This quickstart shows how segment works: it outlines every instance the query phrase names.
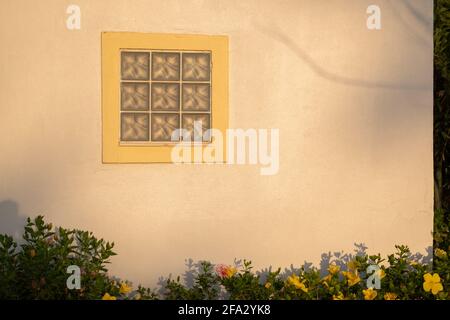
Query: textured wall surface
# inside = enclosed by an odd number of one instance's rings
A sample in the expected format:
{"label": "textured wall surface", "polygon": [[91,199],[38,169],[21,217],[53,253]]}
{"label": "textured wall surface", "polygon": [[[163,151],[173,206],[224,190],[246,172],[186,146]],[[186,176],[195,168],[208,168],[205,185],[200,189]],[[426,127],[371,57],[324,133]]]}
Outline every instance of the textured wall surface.
{"label": "textured wall surface", "polygon": [[[374,1],[358,0],[223,1],[53,0],[37,1],[3,0],[0,15],[0,89],[0,232],[17,233],[25,217],[43,214],[56,225],[88,229],[100,237],[115,241],[118,254],[111,266],[111,273],[148,285],[156,285],[159,275],[178,274],[184,271],[184,258],[202,259],[230,263],[236,258],[251,258],[257,267],[299,265],[306,260],[318,262],[322,252],[353,249],[353,243],[364,243],[374,252],[387,253],[397,243],[409,244],[413,250],[423,251],[431,244],[433,187],[432,174],[432,1],[378,1],[382,14],[382,31],[369,31],[366,27],[366,8]],[[124,31],[217,34],[230,36],[230,126],[234,128],[280,128],[280,170],[276,176],[259,176],[259,166],[246,165],[180,166],[164,164],[103,165],[101,161],[101,104],[100,35],[101,31]],[[71,31],[65,28],[66,7],[73,2],[81,7],[81,30]]]}

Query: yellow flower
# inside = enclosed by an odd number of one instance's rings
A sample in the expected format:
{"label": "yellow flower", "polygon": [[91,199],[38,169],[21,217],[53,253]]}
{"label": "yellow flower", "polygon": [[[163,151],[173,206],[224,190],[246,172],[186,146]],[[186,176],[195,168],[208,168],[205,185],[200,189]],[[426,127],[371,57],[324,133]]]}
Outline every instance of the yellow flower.
{"label": "yellow flower", "polygon": [[346,277],[348,285],[351,287],[351,286],[355,285],[361,281],[361,280],[357,272],[343,272],[343,275]]}
{"label": "yellow flower", "polygon": [[340,267],[334,264],[330,264],[328,268],[329,273],[331,274],[335,274],[339,272],[340,271]]}
{"label": "yellow flower", "polygon": [[345,298],[342,292],[340,292],[336,295],[333,295],[332,299],[335,300],[344,300]]}
{"label": "yellow flower", "polygon": [[435,295],[439,293],[441,291],[443,291],[443,286],[440,281],[441,281],[439,274],[435,273],[432,275],[428,273],[424,275],[424,280],[423,287],[426,292],[429,292],[431,289],[432,294]]}
{"label": "yellow flower", "polygon": [[384,278],[386,275],[385,271],[383,269],[379,269],[378,274],[378,275],[380,279],[380,280]]}
{"label": "yellow flower", "polygon": [[384,297],[385,300],[396,300],[397,298],[397,294],[388,292],[388,293],[385,294]]}
{"label": "yellow flower", "polygon": [[114,296],[109,295],[109,293],[105,293],[103,297],[102,296],[102,300],[116,300],[118,299]]}
{"label": "yellow flower", "polygon": [[443,259],[447,257],[447,252],[439,248],[436,248],[434,252],[437,257]]}
{"label": "yellow flower", "polygon": [[121,294],[125,294],[129,293],[132,289],[132,287],[127,285],[125,282],[122,282],[120,287],[119,291]]}
{"label": "yellow flower", "polygon": [[292,275],[287,279],[288,283],[292,285],[298,289],[300,289],[305,292],[308,292],[308,288],[305,285],[303,281],[302,283],[297,275]]}
{"label": "yellow flower", "polygon": [[234,267],[229,267],[229,269],[228,267],[226,271],[227,277],[231,278],[229,277],[231,277],[235,274],[237,273],[237,269]]}
{"label": "yellow flower", "polygon": [[372,288],[368,288],[367,290],[363,290],[364,298],[366,300],[373,300],[377,295],[377,291]]}
{"label": "yellow flower", "polygon": [[347,265],[348,269],[351,271],[356,271],[357,269],[357,264],[356,260],[352,260],[348,262]]}
{"label": "yellow flower", "polygon": [[263,286],[267,289],[269,289],[271,287],[271,283],[269,282],[265,282],[267,283]]}

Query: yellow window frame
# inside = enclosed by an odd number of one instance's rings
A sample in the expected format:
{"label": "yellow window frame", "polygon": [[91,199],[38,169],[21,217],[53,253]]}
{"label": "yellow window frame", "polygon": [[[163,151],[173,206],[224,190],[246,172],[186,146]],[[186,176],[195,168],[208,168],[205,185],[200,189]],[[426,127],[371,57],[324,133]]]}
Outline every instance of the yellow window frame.
{"label": "yellow window frame", "polygon": [[[121,50],[128,49],[199,51],[211,51],[211,109],[213,129],[219,130],[222,134],[225,144],[226,130],[228,126],[228,36],[205,35],[163,34],[121,32],[104,32],[101,34],[102,84],[102,163],[172,163],[171,154],[174,144],[121,144],[120,139],[120,58]],[[202,149],[208,144],[204,144]]]}

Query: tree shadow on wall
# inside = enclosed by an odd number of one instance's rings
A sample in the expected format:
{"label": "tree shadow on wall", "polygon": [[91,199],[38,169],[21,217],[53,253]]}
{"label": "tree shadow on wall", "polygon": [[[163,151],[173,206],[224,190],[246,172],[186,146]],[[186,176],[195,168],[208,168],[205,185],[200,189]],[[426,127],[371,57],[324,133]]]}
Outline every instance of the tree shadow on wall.
{"label": "tree shadow on wall", "polygon": [[[198,275],[202,273],[202,265],[203,261],[199,261],[195,262],[192,258],[187,258],[185,262],[186,271],[180,276],[180,282],[184,284],[187,288],[192,289],[195,284],[195,280],[198,276]],[[169,280],[174,279],[172,274],[170,274],[167,277],[161,276],[158,279],[157,284],[158,288],[155,292],[160,296],[164,296],[167,292],[166,286]],[[234,265],[237,266],[242,266],[242,260],[236,260],[235,258]],[[225,292],[218,293],[221,299],[226,299],[227,297]],[[219,291],[221,288],[217,288]]]}
{"label": "tree shadow on wall", "polygon": [[26,223],[26,215],[19,215],[19,206],[17,202],[9,199],[0,201],[0,234],[7,234],[13,237],[14,241],[20,241],[22,238],[23,229]]}
{"label": "tree shadow on wall", "polygon": [[[320,262],[318,268],[322,277],[328,274],[328,268],[331,263],[335,264],[343,270],[347,270],[347,264],[358,256],[363,256],[368,255],[367,251],[368,247],[363,243],[355,243],[354,253],[345,253],[344,251],[330,252],[322,253]],[[410,260],[418,263],[431,265],[433,258],[433,250],[432,246],[428,246],[425,250],[425,254],[417,253],[411,254],[409,257]],[[298,274],[301,270],[301,268],[297,268],[292,265],[288,268],[286,268],[281,272],[285,279],[292,274]],[[260,278],[262,283],[265,283],[268,274],[275,269],[271,266],[256,273]],[[314,268],[314,264],[305,261],[302,267],[306,272]]]}
{"label": "tree shadow on wall", "polygon": [[[305,44],[297,41],[272,21],[261,23],[253,20],[253,24],[257,30],[273,40],[282,44],[308,66],[317,75],[329,81],[355,87],[380,89],[401,90],[431,90],[433,87],[431,82],[416,82],[406,73],[401,79],[396,81],[380,79],[374,79],[354,78],[346,75],[338,74],[328,70],[316,61],[312,53],[305,49]],[[397,1],[392,1],[388,3],[396,18],[400,23],[405,24],[407,30],[415,36],[415,40],[426,50],[433,47],[432,32],[432,16],[427,16],[428,11],[426,7],[418,8],[414,7],[409,1],[402,1],[403,7],[397,7]],[[429,37],[425,39],[416,32],[411,32],[412,27],[414,30],[422,28],[426,30]],[[406,24],[400,13],[408,12],[414,19]]]}

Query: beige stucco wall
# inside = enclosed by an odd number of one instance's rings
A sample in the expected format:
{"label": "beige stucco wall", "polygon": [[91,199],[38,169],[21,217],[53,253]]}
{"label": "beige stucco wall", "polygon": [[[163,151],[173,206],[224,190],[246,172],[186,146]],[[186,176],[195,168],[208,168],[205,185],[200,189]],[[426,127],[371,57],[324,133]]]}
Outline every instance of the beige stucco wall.
{"label": "beige stucco wall", "polygon": [[[363,242],[374,252],[386,253],[400,242],[421,252],[432,243],[432,1],[407,1],[413,10],[400,1],[345,0],[227,1],[48,0],[44,1],[1,0],[0,21],[0,89],[0,232],[16,232],[25,216],[43,214],[54,224],[91,230],[100,237],[115,241],[118,254],[111,266],[111,273],[148,285],[154,285],[160,275],[178,274],[184,271],[184,258],[206,259],[230,264],[235,258],[251,258],[257,267],[299,265],[305,261],[319,261],[322,251],[352,250],[354,242]],[[230,36],[230,126],[236,128],[280,128],[280,170],[276,176],[259,176],[259,166],[200,166],[160,164],[104,165],[101,160],[100,35],[101,31],[127,31],[217,34]],[[82,16],[81,31],[70,31],[65,28],[66,8],[71,3],[80,5]],[[366,7],[375,2],[382,11],[382,31],[369,31],[366,27]]]}

